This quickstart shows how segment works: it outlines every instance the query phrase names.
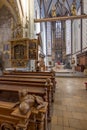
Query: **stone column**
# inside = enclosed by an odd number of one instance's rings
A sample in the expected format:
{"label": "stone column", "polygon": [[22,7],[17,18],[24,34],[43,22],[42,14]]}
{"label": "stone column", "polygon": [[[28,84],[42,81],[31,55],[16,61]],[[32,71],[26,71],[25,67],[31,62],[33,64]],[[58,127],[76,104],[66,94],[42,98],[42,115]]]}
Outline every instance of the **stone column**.
{"label": "stone column", "polygon": [[28,13],[29,21],[29,28],[28,35],[30,39],[33,39],[34,37],[34,0],[28,0],[28,6],[29,4],[28,8],[29,7],[28,11],[29,9]]}
{"label": "stone column", "polygon": [[55,45],[56,39],[55,41],[56,31],[56,22],[53,22],[52,25],[52,60],[53,58],[55,62]]}

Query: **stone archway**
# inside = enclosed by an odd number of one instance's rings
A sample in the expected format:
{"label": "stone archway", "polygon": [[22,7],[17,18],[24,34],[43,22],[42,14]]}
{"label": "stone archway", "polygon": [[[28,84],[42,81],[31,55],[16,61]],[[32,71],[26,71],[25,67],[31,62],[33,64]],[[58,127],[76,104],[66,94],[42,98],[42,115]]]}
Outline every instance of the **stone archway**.
{"label": "stone archway", "polygon": [[19,26],[18,24],[20,23],[20,19],[19,15],[18,8],[16,1],[17,0],[1,0],[0,7],[0,51],[3,57],[5,67],[9,67],[10,53],[9,41],[14,38],[16,37],[19,32],[18,31]]}

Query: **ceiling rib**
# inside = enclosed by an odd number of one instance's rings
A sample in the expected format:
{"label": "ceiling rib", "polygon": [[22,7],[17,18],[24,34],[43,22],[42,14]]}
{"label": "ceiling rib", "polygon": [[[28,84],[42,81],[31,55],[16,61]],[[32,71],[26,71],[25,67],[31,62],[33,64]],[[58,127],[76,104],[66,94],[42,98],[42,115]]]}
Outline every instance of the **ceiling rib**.
{"label": "ceiling rib", "polygon": [[66,0],[66,2],[68,6],[69,10],[69,14],[71,15],[71,10],[68,0]]}
{"label": "ceiling rib", "polygon": [[34,19],[35,24],[36,23],[41,22],[48,22],[61,21],[69,20],[80,19],[87,19],[87,15],[79,15],[77,16],[68,16],[58,17],[48,18],[38,19]]}
{"label": "ceiling rib", "polygon": [[[48,15],[49,10],[52,3],[52,0],[51,0],[48,8],[46,14]],[[47,17],[47,16],[46,15],[46,17]]]}
{"label": "ceiling rib", "polygon": [[3,0],[3,4],[9,9],[11,13],[14,17],[15,21],[17,21],[17,19],[15,11],[7,0]]}
{"label": "ceiling rib", "polygon": [[46,18],[46,13],[45,2],[43,0],[43,4],[45,16]]}
{"label": "ceiling rib", "polygon": [[[59,0],[56,4],[57,8],[59,7],[61,15],[62,15],[62,13],[61,8],[62,7],[60,3]],[[61,6],[61,7],[60,7],[60,6]]]}

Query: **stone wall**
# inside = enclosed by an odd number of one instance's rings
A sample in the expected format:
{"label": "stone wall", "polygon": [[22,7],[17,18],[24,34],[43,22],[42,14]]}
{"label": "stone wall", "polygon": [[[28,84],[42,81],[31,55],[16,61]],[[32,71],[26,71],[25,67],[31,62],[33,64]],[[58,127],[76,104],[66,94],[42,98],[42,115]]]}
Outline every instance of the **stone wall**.
{"label": "stone wall", "polygon": [[2,54],[5,67],[9,67],[10,66],[9,61],[10,56],[9,53],[10,55],[9,51],[10,47],[9,49],[9,42],[11,39],[11,33],[12,35],[11,26],[11,20],[12,16],[9,10],[4,6],[0,9],[0,51]]}

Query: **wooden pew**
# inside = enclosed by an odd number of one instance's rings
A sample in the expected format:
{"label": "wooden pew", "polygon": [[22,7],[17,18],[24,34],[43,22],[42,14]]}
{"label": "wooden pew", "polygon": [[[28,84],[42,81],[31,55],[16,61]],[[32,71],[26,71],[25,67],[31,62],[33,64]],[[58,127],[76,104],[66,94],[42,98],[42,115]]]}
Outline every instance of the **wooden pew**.
{"label": "wooden pew", "polygon": [[37,78],[43,79],[48,78],[50,78],[53,84],[53,90],[55,93],[56,85],[55,76],[55,72],[54,71],[48,72],[36,72],[22,71],[6,71],[3,73],[5,77],[7,75],[8,76],[9,75],[13,76],[12,75],[23,77],[21,76],[25,77],[34,78],[36,79]]}
{"label": "wooden pew", "polygon": [[19,75],[13,74],[15,75],[8,74],[4,74],[5,77],[9,77],[10,79],[10,77],[23,78],[36,79],[41,79],[46,80],[47,79],[51,79],[51,81],[53,84],[53,92],[55,92],[55,88],[56,84],[55,77],[42,75],[41,76],[39,75],[25,75],[21,74],[23,75]]}
{"label": "wooden pew", "polygon": [[33,72],[27,71],[20,71],[16,70],[18,71],[5,71],[2,73],[6,74],[11,73],[9,74],[14,74],[18,75],[22,74],[27,75],[38,75],[41,76],[39,75],[50,76],[55,76],[55,72],[53,71],[47,71],[41,72],[31,71]]}
{"label": "wooden pew", "polygon": [[[45,84],[43,85],[47,84],[48,81],[46,80],[50,80],[46,78],[42,78],[38,77],[40,78],[36,78],[30,77],[32,78],[25,77],[25,74],[23,78],[23,75],[22,77],[19,75],[15,76],[17,75],[14,76],[13,74],[12,76],[10,75],[6,76],[2,76],[0,77],[0,81],[3,82],[3,80],[6,81],[13,81],[20,82],[18,81],[23,82],[23,85],[25,82],[26,85],[30,83],[33,84],[31,83],[35,84],[40,83],[41,84]],[[52,85],[50,81],[51,91],[51,95],[52,103],[54,100],[54,88],[53,83]],[[37,76],[36,75],[36,77],[37,77]]]}
{"label": "wooden pew", "polygon": [[[28,80],[32,82],[35,83],[32,81],[37,81],[36,80],[39,82],[40,80],[40,83],[44,83],[45,84],[48,79],[51,79],[51,81],[53,85],[51,85],[51,90],[52,96],[51,94],[52,98],[52,102],[54,102],[54,97],[55,87],[54,86],[55,78],[54,78],[50,76],[38,76],[40,75],[36,76],[32,75],[33,76],[27,75],[15,75],[7,74],[2,76],[4,76],[4,80],[6,76],[7,77],[11,79],[12,77],[16,79],[16,78],[20,79],[19,78],[23,79],[21,78],[26,79],[30,79]],[[32,80],[32,79],[33,79],[34,80]]]}
{"label": "wooden pew", "polygon": [[[18,89],[21,88],[19,89],[25,88],[26,88],[26,87],[30,89],[31,87],[33,91],[34,90],[35,90],[36,87],[38,90],[41,88],[45,89],[47,92],[48,107],[48,119],[51,120],[51,88],[50,84],[44,84],[33,82],[35,83],[29,82],[25,82],[29,80],[23,81],[23,79],[17,79],[11,78],[13,79],[5,78],[4,80],[4,77],[0,77],[0,85],[1,83],[0,88],[1,90],[1,88],[4,89],[4,87],[2,87],[2,83],[3,85],[7,85],[6,86],[5,87],[6,90],[6,87],[7,86],[7,90],[10,89],[8,90],[13,89],[11,90],[16,89],[14,88]],[[16,85],[15,88],[12,86],[15,85]],[[11,85],[10,87],[8,86]]]}
{"label": "wooden pew", "polygon": [[20,82],[31,83],[38,83],[45,84],[46,83],[46,79],[35,79],[31,78],[33,79],[27,78],[25,78],[21,77],[23,78],[13,77],[8,77],[2,76],[1,78],[0,76],[0,81],[15,81],[19,82],[20,80]]}
{"label": "wooden pew", "polygon": [[[15,85],[16,83],[17,82],[18,82],[18,84],[20,84],[20,82],[22,82],[22,84],[30,85],[35,85],[35,80],[36,79],[35,76],[36,77],[38,78],[37,79],[41,79],[40,80],[40,85],[42,83],[41,81],[42,79],[45,80],[43,82],[46,81],[46,80],[43,79],[45,79],[46,77],[50,77],[50,79],[53,79],[54,83],[53,81],[54,85],[52,86],[55,86],[55,79],[54,75],[56,75],[52,72],[48,73],[50,72],[32,72],[34,73],[30,72],[12,72],[8,73],[4,73],[4,77],[6,77],[6,74],[8,78],[9,76],[10,80],[11,80],[10,76],[7,75],[11,75],[13,78],[15,74],[15,78],[16,78],[20,79],[19,78],[19,76],[24,79],[24,76],[26,80],[25,81],[21,81],[19,82],[20,81],[17,81],[17,79],[15,79],[16,81],[16,82],[13,81],[11,81],[11,84],[14,84],[12,83],[14,82]],[[50,98],[47,99],[51,100],[52,98],[52,102],[54,99],[53,96],[54,98],[53,94],[55,89],[51,87],[51,88],[50,92],[47,92],[52,94],[50,95],[50,94],[47,94],[51,96],[50,97]],[[28,77],[30,80],[31,81],[27,81],[26,77]],[[49,104],[51,104],[50,101],[51,102],[50,100],[48,105],[48,106],[52,106]],[[4,81],[8,84],[10,82]],[[32,79],[34,78],[35,78],[33,81]],[[30,83],[26,83],[28,82],[32,82]],[[1,82],[3,83],[3,81],[0,81]],[[39,83],[39,80],[36,81],[38,81]],[[30,77],[31,75],[31,78]],[[33,82],[33,84],[32,83]]]}
{"label": "wooden pew", "polygon": [[[16,129],[14,130],[22,129],[24,130],[28,128],[28,130],[30,125],[31,127],[31,115],[35,116],[34,117],[34,120],[32,120],[33,124],[33,125],[37,125],[39,129],[38,130],[44,129],[42,130],[47,130],[47,104],[49,103],[45,102],[45,105],[46,103],[45,108],[42,108],[38,110],[34,107],[31,107],[27,113],[25,114],[21,114],[19,110],[19,105],[20,103],[18,99],[16,102],[10,101],[10,103],[7,99],[8,97],[5,95],[4,95],[6,99],[5,100],[6,101],[1,101],[1,95],[0,98],[0,129],[12,129],[10,130]],[[5,86],[3,85],[0,90],[0,95],[2,91],[3,93],[5,88],[6,93],[7,92],[9,92],[9,94],[13,94],[10,96],[14,95],[15,97],[14,92],[16,91],[18,92],[19,91],[19,87],[14,86],[14,90],[12,86],[10,86],[8,91],[6,90],[7,86],[5,84]],[[45,116],[42,119],[41,115]],[[40,118],[39,119],[36,117],[39,117],[40,115]],[[39,125],[37,122],[39,120]],[[45,129],[44,127],[45,124]],[[35,130],[37,129],[32,129]],[[3,88],[4,86],[4,89]],[[36,120],[36,123],[35,121]]]}
{"label": "wooden pew", "polygon": [[30,86],[23,85],[19,84],[21,85],[17,84],[12,84],[8,83],[10,84],[0,84],[0,92],[1,92],[5,91],[3,92],[7,91],[11,92],[11,91],[19,93],[18,92],[24,89],[27,89],[29,94],[35,94],[41,96],[46,96],[47,98],[47,89],[43,87],[39,87],[39,90],[38,87],[36,87],[32,86],[34,87]]}

